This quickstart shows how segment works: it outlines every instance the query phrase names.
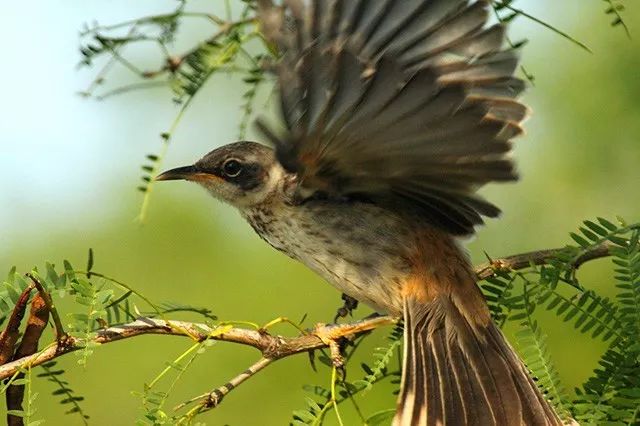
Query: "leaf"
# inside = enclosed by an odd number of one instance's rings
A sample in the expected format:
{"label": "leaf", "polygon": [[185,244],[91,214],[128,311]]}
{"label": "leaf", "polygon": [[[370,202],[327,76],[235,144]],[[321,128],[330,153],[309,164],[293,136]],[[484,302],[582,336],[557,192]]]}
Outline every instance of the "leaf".
{"label": "leaf", "polygon": [[607,229],[612,232],[614,232],[618,230],[618,227],[609,221],[601,217],[598,217],[597,219],[598,223]]}
{"label": "leaf", "polygon": [[88,253],[87,267],[86,269],[88,273],[87,276],[90,277],[91,277],[90,271],[91,272],[94,265],[94,256],[93,249],[91,248],[89,248]]}
{"label": "leaf", "polygon": [[74,269],[70,262],[68,260],[64,260],[63,263],[65,271],[65,273],[70,280],[75,280],[75,276]]}
{"label": "leaf", "polygon": [[9,284],[13,284],[15,279],[16,274],[16,270],[17,270],[16,266],[12,266],[8,273],[7,277],[7,281]]}
{"label": "leaf", "polygon": [[14,305],[17,303],[20,297],[20,293],[17,292],[13,286],[8,283],[4,282],[6,283],[3,283],[3,286],[7,292],[8,295]]}
{"label": "leaf", "polygon": [[311,398],[307,397],[305,397],[305,400],[307,404],[312,411],[317,413],[321,411],[322,409],[318,404],[316,401]]}
{"label": "leaf", "polygon": [[601,226],[594,223],[594,222],[586,220],[584,223],[588,228],[602,237],[606,237],[609,235],[609,231]]}
{"label": "leaf", "polygon": [[312,422],[316,420],[316,416],[308,411],[304,410],[296,410],[292,412],[294,419],[297,419],[308,422]]}
{"label": "leaf", "polygon": [[396,410],[394,409],[383,410],[375,413],[366,419],[366,424],[369,426],[376,426],[384,424],[388,424],[390,420],[394,417]]}
{"label": "leaf", "polygon": [[589,247],[591,244],[586,240],[584,238],[577,234],[572,232],[573,233],[570,233],[571,238],[582,247],[585,248]]}

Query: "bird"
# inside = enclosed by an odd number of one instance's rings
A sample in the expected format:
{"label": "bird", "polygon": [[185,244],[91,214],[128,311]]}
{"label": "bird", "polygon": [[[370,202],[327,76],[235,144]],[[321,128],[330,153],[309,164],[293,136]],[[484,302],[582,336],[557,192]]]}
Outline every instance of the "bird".
{"label": "bird", "polygon": [[404,323],[403,370],[393,425],[558,425],[562,423],[491,316],[463,244],[487,218],[497,217],[501,210],[476,192],[488,183],[517,181],[518,175],[511,154],[513,139],[523,133],[522,125],[530,110],[518,100],[527,85],[515,75],[521,53],[506,43],[506,25],[490,22],[491,3],[479,0],[257,0],[257,19],[265,41],[276,57],[264,67],[275,79],[277,118],[255,120],[263,142],[239,141],[214,149],[192,165],[172,169],[157,176],[156,181],[184,180],[198,183],[214,197],[235,207],[266,243],[310,268],[346,295],[380,312],[400,317]]}

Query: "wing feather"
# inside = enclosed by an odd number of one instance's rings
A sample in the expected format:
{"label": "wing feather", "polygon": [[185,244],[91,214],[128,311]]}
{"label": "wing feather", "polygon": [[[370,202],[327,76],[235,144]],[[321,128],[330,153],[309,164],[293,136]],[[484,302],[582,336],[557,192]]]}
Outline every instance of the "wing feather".
{"label": "wing feather", "polygon": [[278,133],[261,121],[258,126],[275,146],[277,157],[287,170],[297,173],[302,193],[322,191],[335,196],[363,195],[376,202],[416,209],[453,234],[467,234],[487,216],[495,217],[500,210],[476,194],[478,187],[493,181],[508,181],[518,179],[509,154],[512,139],[522,133],[521,124],[529,110],[516,100],[526,86],[514,74],[519,59],[516,51],[503,49],[505,30],[503,25],[486,26],[489,12],[486,0],[284,0],[281,7],[268,0],[259,0],[260,17],[265,35],[283,54],[276,68],[284,130]]}

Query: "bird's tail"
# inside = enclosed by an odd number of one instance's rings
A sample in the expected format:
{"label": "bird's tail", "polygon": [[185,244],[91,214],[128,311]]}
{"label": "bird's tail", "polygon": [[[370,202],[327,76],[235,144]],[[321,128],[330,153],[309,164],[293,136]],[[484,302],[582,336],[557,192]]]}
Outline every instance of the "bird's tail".
{"label": "bird's tail", "polygon": [[427,304],[408,298],[405,302],[404,316],[405,328],[404,364],[402,384],[393,426],[438,425],[558,425],[562,424],[550,406],[544,399],[522,363],[499,329],[489,318],[482,326],[474,316],[465,315],[450,296],[440,295]]}

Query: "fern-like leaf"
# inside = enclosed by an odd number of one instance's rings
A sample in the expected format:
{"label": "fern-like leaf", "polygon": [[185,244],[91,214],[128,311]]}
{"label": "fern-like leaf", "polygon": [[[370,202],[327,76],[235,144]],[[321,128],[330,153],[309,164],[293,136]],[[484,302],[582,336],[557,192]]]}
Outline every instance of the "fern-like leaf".
{"label": "fern-like leaf", "polygon": [[523,295],[525,307],[524,314],[524,319],[520,324],[520,328],[516,334],[517,341],[520,353],[527,367],[537,379],[537,384],[547,399],[554,407],[559,416],[566,419],[570,416],[567,406],[567,397],[554,364],[551,360],[546,343],[547,338],[540,328],[537,322],[532,316],[536,306],[534,300],[541,287],[525,281]]}
{"label": "fern-like leaf", "polygon": [[388,366],[393,358],[397,350],[402,345],[403,329],[402,324],[397,324],[387,338],[389,343],[385,346],[375,348],[373,355],[374,361],[371,367],[363,363],[362,366],[365,371],[366,375],[362,380],[357,380],[352,384],[357,388],[362,388],[366,390],[370,390],[375,382],[386,376],[388,372]]}
{"label": "fern-like leaf", "polygon": [[62,398],[60,404],[68,407],[67,411],[65,411],[65,414],[78,414],[80,417],[83,424],[87,425],[89,417],[80,404],[84,399],[84,397],[78,395],[68,386],[70,384],[62,378],[66,371],[59,369],[54,369],[57,363],[55,361],[51,361],[42,365],[44,372],[37,375],[37,377],[45,378],[56,386],[56,388],[52,393],[53,396],[57,396]]}

